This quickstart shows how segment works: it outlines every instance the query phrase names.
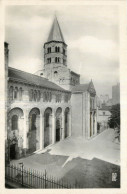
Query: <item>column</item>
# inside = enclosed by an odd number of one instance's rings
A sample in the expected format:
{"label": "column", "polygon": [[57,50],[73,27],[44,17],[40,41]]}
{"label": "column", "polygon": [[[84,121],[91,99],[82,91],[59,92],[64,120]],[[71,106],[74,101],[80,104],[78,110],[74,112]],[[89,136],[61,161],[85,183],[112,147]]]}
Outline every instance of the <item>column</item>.
{"label": "column", "polygon": [[24,122],[23,127],[24,125],[23,136],[23,148],[26,149],[28,148],[28,139],[27,134],[29,130],[29,126],[28,115],[29,110],[27,109],[25,109],[23,110],[24,114]]}
{"label": "column", "polygon": [[95,124],[94,128],[95,126],[95,135],[97,135],[97,113],[95,111],[95,116],[94,117],[95,121],[94,125]]}
{"label": "column", "polygon": [[72,127],[71,122],[71,109],[69,107],[68,119],[69,117],[68,121],[69,119],[68,123],[69,121],[68,131],[69,129],[69,135],[68,133],[69,137],[70,137],[72,133],[72,130],[71,125]]}
{"label": "column", "polygon": [[52,120],[52,116],[54,115],[50,114],[49,117],[49,145],[53,143],[52,134],[53,130],[52,126],[53,126]]}
{"label": "column", "polygon": [[52,114],[52,144],[54,144],[56,140],[56,118],[55,111],[53,111]]}
{"label": "column", "polygon": [[42,110],[40,110],[40,149],[42,150],[44,147],[44,111]]}
{"label": "column", "polygon": [[91,122],[92,120],[91,125],[92,126],[91,129],[92,129],[91,132],[92,130],[91,136],[93,136],[93,130],[94,120],[94,116],[92,111],[91,116]]}
{"label": "column", "polygon": [[62,137],[61,135],[62,139],[63,140],[65,136],[65,115],[63,109],[62,112],[62,124],[61,129]]}

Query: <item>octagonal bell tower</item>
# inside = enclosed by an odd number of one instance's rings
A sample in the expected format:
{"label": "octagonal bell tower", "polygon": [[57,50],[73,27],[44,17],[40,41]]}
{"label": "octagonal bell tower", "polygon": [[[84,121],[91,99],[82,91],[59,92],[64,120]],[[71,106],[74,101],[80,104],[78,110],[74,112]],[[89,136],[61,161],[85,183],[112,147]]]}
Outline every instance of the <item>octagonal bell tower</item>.
{"label": "octagonal bell tower", "polygon": [[58,81],[59,68],[67,67],[67,44],[65,43],[63,35],[61,30],[57,19],[55,15],[55,17],[50,31],[47,42],[44,45],[44,73],[47,78],[52,81]]}

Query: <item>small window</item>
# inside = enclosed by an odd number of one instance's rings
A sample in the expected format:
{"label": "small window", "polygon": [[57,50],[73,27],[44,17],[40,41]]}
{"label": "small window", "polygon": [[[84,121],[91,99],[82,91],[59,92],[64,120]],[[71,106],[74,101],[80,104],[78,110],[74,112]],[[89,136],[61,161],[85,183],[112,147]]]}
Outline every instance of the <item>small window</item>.
{"label": "small window", "polygon": [[18,128],[18,116],[17,115],[13,115],[12,118],[12,130],[17,130]]}
{"label": "small window", "polygon": [[39,90],[37,93],[37,101],[40,101],[41,94]]}
{"label": "small window", "polygon": [[65,49],[63,49],[63,53],[65,56]]}
{"label": "small window", "polygon": [[105,112],[103,112],[103,115],[105,115]]}
{"label": "small window", "polygon": [[47,50],[47,53],[51,53],[51,48],[50,46]]}
{"label": "small window", "polygon": [[17,99],[18,97],[18,89],[19,88],[15,87],[14,94],[14,99]]}
{"label": "small window", "polygon": [[11,86],[9,92],[10,101],[11,100],[13,100],[13,86]]}
{"label": "small window", "polygon": [[31,89],[29,93],[29,100],[32,101],[33,99],[33,89]]}
{"label": "small window", "polygon": [[37,99],[37,91],[35,89],[34,94],[34,101],[38,100]]}
{"label": "small window", "polygon": [[19,91],[19,99],[21,102],[22,98],[22,88],[20,88]]}
{"label": "small window", "polygon": [[55,47],[55,52],[60,52],[60,47]]}
{"label": "small window", "polygon": [[51,63],[51,58],[48,58],[47,61],[48,64]]}
{"label": "small window", "polygon": [[59,57],[55,57],[55,63],[59,63],[60,62],[60,58]]}

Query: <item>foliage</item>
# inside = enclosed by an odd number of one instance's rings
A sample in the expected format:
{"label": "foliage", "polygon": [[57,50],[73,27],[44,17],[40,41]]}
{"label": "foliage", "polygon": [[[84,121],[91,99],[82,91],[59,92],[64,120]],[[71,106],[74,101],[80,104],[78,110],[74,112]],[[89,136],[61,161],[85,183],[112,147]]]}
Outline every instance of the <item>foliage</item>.
{"label": "foliage", "polygon": [[109,120],[109,124],[110,128],[118,128],[119,131],[120,129],[120,104],[117,104],[112,106],[110,111],[111,113],[110,119]]}

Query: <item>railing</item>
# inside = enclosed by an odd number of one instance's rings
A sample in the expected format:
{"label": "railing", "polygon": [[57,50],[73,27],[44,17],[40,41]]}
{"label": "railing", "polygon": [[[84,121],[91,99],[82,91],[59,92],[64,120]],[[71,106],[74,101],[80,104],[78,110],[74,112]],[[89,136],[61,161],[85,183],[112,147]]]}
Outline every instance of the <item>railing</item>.
{"label": "railing", "polygon": [[44,173],[41,173],[35,170],[27,169],[22,166],[21,168],[14,165],[9,165],[5,167],[5,179],[10,180],[21,185],[21,187],[32,188],[45,188],[43,189],[50,188],[64,188],[68,189],[73,188],[79,188],[79,186],[77,184],[74,186],[69,185],[71,184],[65,183],[61,180],[59,180],[51,176],[48,176],[46,171],[46,169]]}

